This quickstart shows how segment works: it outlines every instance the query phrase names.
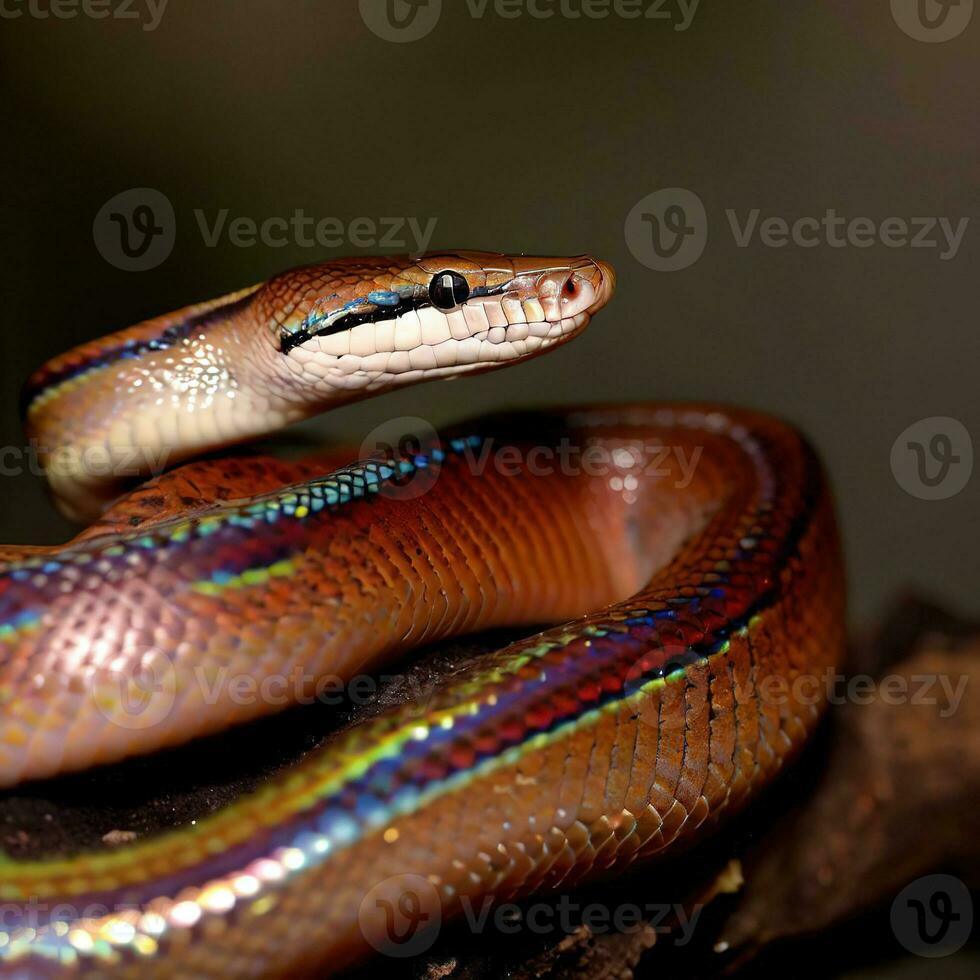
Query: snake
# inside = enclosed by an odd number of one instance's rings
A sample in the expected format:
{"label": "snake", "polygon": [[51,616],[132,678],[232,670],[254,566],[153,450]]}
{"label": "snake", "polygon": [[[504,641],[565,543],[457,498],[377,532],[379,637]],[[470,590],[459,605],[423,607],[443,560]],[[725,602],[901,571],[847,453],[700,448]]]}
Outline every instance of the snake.
{"label": "snake", "polygon": [[[485,371],[530,359],[577,337],[615,292],[614,270],[589,256],[554,258],[449,250],[420,256],[336,259],[286,272],[252,287],[140,323],[54,358],[27,381],[23,407],[57,505],[90,526],[65,545],[0,549],[0,786],[7,788],[167,748],[279,710],[273,697],[235,698],[233,681],[363,676],[438,641],[504,626],[526,630],[517,640],[443,675],[426,696],[380,708],[210,816],[119,846],[34,858],[0,856],[0,973],[22,977],[204,978],[327,975],[400,950],[405,935],[459,918],[472,905],[564,891],[699,844],[769,786],[811,736],[827,699],[802,696],[799,685],[837,667],[844,647],[844,577],[833,503],[819,458],[796,428],[758,412],[709,403],[582,404],[501,414],[360,450],[324,450],[301,459],[226,450],[329,408],[415,382]],[[654,386],[680,354],[657,346],[653,325],[641,351]]]}

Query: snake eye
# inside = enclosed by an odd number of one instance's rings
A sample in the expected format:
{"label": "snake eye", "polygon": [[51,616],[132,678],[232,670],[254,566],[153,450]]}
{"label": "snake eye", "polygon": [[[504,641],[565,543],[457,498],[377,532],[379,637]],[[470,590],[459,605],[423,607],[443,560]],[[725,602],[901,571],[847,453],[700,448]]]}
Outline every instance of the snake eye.
{"label": "snake eye", "polygon": [[429,284],[429,297],[433,305],[442,310],[449,310],[453,309],[466,301],[470,293],[469,285],[464,277],[453,271],[444,271],[435,275]]}

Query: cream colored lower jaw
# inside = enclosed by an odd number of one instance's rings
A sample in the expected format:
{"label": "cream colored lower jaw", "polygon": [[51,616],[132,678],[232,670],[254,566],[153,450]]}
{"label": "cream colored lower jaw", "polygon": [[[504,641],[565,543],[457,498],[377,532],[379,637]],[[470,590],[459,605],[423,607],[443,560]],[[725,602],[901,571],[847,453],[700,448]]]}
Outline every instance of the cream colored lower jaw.
{"label": "cream colored lower jaw", "polygon": [[[444,378],[522,359],[570,338],[586,325],[590,315],[585,312],[554,322],[543,321],[517,322],[515,309],[510,312],[515,322],[495,326],[490,323],[491,317],[477,318],[460,310],[446,316],[432,310],[429,315],[389,324],[368,324],[357,327],[341,340],[341,335],[315,338],[290,353],[292,367],[298,376],[293,382],[320,399],[339,389],[351,393],[437,378]],[[357,334],[363,330],[371,331],[380,344],[373,348]],[[402,350],[402,343],[414,345]],[[396,349],[388,349],[392,340]]]}
{"label": "cream colored lower jaw", "polygon": [[300,348],[300,357],[307,348],[318,353],[341,357],[347,354],[365,358],[376,353],[412,352],[421,347],[436,348],[448,341],[464,342],[470,339],[489,340],[494,343],[524,340],[530,335],[546,337],[551,327],[538,300],[519,301],[506,299],[501,302],[478,304],[464,307],[447,313],[428,307],[405,315],[396,320],[362,324],[348,330],[320,337]]}

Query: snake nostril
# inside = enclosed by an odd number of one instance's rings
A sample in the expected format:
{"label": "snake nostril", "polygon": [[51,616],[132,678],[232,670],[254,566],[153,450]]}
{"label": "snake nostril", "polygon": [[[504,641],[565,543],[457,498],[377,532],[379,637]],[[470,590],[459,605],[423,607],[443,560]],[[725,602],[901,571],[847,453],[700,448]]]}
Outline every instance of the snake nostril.
{"label": "snake nostril", "polygon": [[564,285],[563,292],[565,298],[570,299],[574,298],[578,295],[579,289],[577,281],[574,276],[569,276]]}

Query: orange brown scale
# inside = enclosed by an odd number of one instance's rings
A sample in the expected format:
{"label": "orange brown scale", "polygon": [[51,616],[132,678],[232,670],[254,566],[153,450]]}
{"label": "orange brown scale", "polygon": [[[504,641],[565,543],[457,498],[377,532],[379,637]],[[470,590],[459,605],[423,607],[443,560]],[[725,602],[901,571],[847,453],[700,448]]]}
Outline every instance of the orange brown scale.
{"label": "orange brown scale", "polygon": [[[448,454],[429,493],[415,501],[368,495],[304,520],[303,550],[312,565],[339,547],[355,569],[363,560],[350,529],[370,532],[375,562],[397,568],[368,591],[348,593],[348,602],[384,603],[383,583],[405,582],[447,594],[441,616],[419,619],[417,602],[398,617],[388,648],[413,632],[436,640],[450,621],[466,629],[568,616],[634,591],[630,599],[502,651],[457,678],[421,709],[411,705],[385,714],[220,815],[113,855],[4,867],[6,897],[46,894],[152,909],[167,909],[167,932],[153,937],[164,963],[172,950],[196,965],[233,962],[256,899],[242,895],[229,912],[201,911],[211,924],[187,926],[198,939],[184,947],[174,908],[245,876],[257,862],[282,859],[303,864],[268,886],[277,906],[263,915],[270,973],[296,957],[323,956],[335,962],[366,952],[360,899],[378,883],[405,871],[437,878],[443,914],[452,914],[464,896],[524,894],[539,887],[564,887],[699,835],[772,778],[813,727],[820,706],[795,701],[767,704],[758,697],[767,677],[808,677],[836,663],[842,640],[838,560],[827,495],[811,454],[795,434],[774,422],[723,410],[640,408],[573,413],[555,430],[554,419],[521,419],[525,440],[503,439],[522,453],[549,440],[605,446],[611,460],[622,445],[668,445],[704,451],[694,481],[680,492],[677,466],[643,485],[632,505],[603,477],[475,473],[476,454]],[[564,568],[565,590],[545,585],[543,538],[533,530],[546,521],[550,537],[576,562]],[[667,528],[685,545],[667,561],[624,543]],[[230,599],[203,596],[199,616],[235,618],[233,601],[255,605],[257,593],[246,590]],[[121,975],[148,967],[131,943],[112,947]],[[528,515],[514,527],[492,518],[491,503],[506,499],[506,510]],[[492,604],[479,583],[494,561]],[[460,620],[460,603],[482,609],[478,616]],[[276,603],[294,602],[295,581]],[[426,536],[429,548],[420,558],[414,545]],[[631,759],[626,769],[610,766],[611,758]],[[303,894],[302,917],[291,899]],[[161,540],[176,524],[158,527]],[[45,945],[35,937],[32,956]]]}
{"label": "orange brown scale", "polygon": [[[106,513],[100,524],[62,548],[9,554],[0,571],[0,690],[17,692],[0,710],[0,768],[5,782],[119,758],[251,718],[269,705],[203,702],[195,670],[268,677],[297,670],[348,679],[422,643],[489,627],[567,620],[566,624],[502,649],[445,680],[425,702],[395,707],[361,723],[242,800],[195,824],[117,850],[36,862],[0,861],[0,897],[8,910],[0,969],[131,977],[283,975],[343,968],[384,946],[385,910],[411,899],[440,921],[489,896],[501,900],[577,884],[699,840],[767,785],[808,738],[823,706],[810,683],[838,663],[843,647],[843,577],[832,507],[820,467],[799,434],[766,416],[713,405],[595,407],[494,419],[455,431],[410,456],[390,455],[330,472],[337,460],[197,462],[157,479]],[[158,693],[173,702],[146,728],[113,724],[118,704],[93,697],[105,679],[136,679],[152,637],[174,682]],[[36,922],[37,905],[109,908],[105,914]],[[582,460],[587,449],[602,465],[539,465],[541,460]],[[73,685],[61,664],[90,681]],[[413,481],[425,477],[425,493],[412,494]]]}

